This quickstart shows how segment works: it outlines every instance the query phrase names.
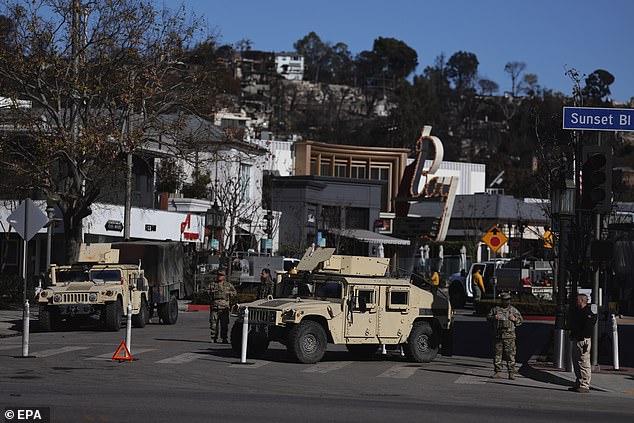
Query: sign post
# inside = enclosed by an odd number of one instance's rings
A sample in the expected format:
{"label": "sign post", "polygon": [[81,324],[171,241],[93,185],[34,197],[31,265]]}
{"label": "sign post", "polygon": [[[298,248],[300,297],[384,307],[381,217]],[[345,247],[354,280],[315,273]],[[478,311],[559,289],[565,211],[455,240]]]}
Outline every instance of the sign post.
{"label": "sign post", "polygon": [[23,313],[23,340],[22,345],[23,353],[23,357],[28,357],[29,341],[29,322],[30,314],[29,305],[27,297],[27,284],[28,242],[48,221],[48,217],[35,205],[31,199],[27,198],[8,216],[7,221],[24,240],[23,247],[22,267],[23,285],[23,302],[24,306]]}

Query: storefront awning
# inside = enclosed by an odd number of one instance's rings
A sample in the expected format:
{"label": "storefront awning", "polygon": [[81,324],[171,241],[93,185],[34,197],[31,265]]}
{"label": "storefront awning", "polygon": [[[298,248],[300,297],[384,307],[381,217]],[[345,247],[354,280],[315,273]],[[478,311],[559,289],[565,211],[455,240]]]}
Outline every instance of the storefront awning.
{"label": "storefront awning", "polygon": [[330,232],[340,236],[356,239],[360,241],[372,244],[399,245],[410,245],[410,241],[389,236],[362,229],[330,229]]}

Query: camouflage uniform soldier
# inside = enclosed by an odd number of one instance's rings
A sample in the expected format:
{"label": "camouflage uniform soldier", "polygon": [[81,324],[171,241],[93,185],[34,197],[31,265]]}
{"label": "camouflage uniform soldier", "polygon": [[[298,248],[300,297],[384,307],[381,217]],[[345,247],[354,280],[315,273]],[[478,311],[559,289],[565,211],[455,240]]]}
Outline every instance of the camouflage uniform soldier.
{"label": "camouflage uniform soldier", "polygon": [[220,333],[223,343],[228,343],[228,333],[229,313],[231,301],[237,294],[236,290],[231,283],[225,280],[225,271],[218,271],[217,280],[210,284],[210,297],[211,301],[210,308],[210,324],[211,338],[213,342],[217,342],[218,334],[218,323],[220,323]]}
{"label": "camouflage uniform soldier", "polygon": [[515,327],[522,325],[522,314],[514,307],[510,303],[511,298],[510,294],[505,292],[499,295],[503,305],[494,307],[487,316],[487,320],[493,323],[494,328],[495,344],[494,373],[491,378],[499,378],[502,370],[502,360],[504,359],[507,363],[509,375],[509,379],[515,379],[516,367],[515,369],[516,341]]}
{"label": "camouflage uniform soldier", "polygon": [[269,268],[264,268],[261,273],[261,283],[259,287],[258,286],[258,291],[257,295],[258,299],[266,299],[269,295],[274,296],[275,284],[271,277],[271,272]]}

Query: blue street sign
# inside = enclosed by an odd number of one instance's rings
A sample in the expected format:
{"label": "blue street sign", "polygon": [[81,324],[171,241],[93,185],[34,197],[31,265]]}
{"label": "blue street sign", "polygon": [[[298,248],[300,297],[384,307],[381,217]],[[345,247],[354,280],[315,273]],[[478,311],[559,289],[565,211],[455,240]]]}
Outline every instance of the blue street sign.
{"label": "blue street sign", "polygon": [[592,130],[615,131],[634,131],[634,109],[599,108],[579,107],[563,107],[563,129],[578,130]]}

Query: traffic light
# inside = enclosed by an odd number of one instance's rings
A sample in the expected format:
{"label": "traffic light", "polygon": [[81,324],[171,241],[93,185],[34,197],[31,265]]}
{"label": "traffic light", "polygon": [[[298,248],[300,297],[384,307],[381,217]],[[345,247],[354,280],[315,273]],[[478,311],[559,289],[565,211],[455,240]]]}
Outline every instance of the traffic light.
{"label": "traffic light", "polygon": [[582,185],[582,200],[581,209],[592,210],[601,213],[609,213],[611,209],[611,199],[612,195],[611,186],[612,158],[610,149],[606,147],[592,146],[588,146],[583,148]]}

